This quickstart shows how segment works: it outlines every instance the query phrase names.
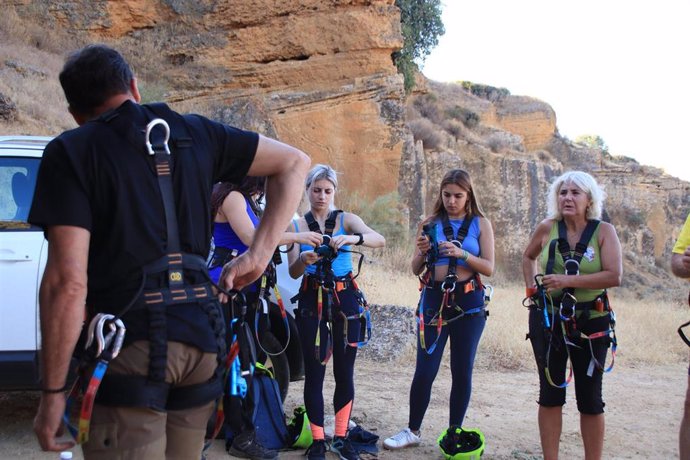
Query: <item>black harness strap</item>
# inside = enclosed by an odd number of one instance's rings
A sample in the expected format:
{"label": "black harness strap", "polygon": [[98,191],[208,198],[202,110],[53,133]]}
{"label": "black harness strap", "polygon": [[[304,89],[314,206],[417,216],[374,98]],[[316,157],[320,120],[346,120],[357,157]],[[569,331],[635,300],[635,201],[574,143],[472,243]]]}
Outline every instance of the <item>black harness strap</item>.
{"label": "black harness strap", "polygon": [[[304,217],[310,231],[318,233],[332,237],[338,215],[344,211],[337,209],[330,212],[324,224],[324,231],[322,232],[321,227],[314,217],[311,211],[307,212]],[[332,261],[328,257],[324,257],[317,264],[317,274],[323,282],[332,282],[334,276],[331,269]]]}
{"label": "black harness strap", "polygon": [[[103,387],[108,389],[98,394],[98,401],[115,405],[152,407],[162,410],[166,408],[171,394],[190,395],[189,401],[177,401],[172,404],[177,408],[181,406],[194,407],[199,400],[211,401],[221,393],[217,389],[222,387],[222,358],[225,354],[224,323],[220,309],[204,301],[214,297],[209,283],[190,285],[185,282],[184,269],[206,272],[206,261],[199,256],[182,252],[180,242],[172,177],[173,160],[163,128],[153,126],[149,135],[150,140],[142,137],[140,128],[114,112],[101,117],[99,121],[106,123],[137,149],[141,149],[145,142],[153,158],[153,162],[164,210],[166,225],[166,255],[142,267],[142,282],[140,291],[130,303],[116,315],[121,319],[127,312],[146,308],[148,317],[149,363],[148,376],[141,379],[142,384],[108,374],[103,378]],[[178,390],[167,386],[164,381],[167,361],[167,306],[182,303],[199,303],[208,317],[218,345],[218,371],[209,381],[198,385],[195,389],[187,388]],[[171,142],[175,154],[191,153],[192,140],[183,118],[164,104],[151,104],[143,107],[152,113],[150,118],[161,118],[166,121],[175,137]],[[147,274],[166,273],[166,286],[155,289],[144,290]]]}
{"label": "black harness strap", "polygon": [[579,240],[576,244],[574,250],[571,249],[567,239],[567,229],[564,221],[561,219],[558,223],[558,231],[559,235],[558,242],[558,248],[563,258],[564,264],[567,265],[567,261],[572,260],[578,263],[571,268],[566,266],[566,274],[577,274],[573,271],[576,267],[579,272],[579,264],[587,249],[587,245],[598,227],[600,220],[589,220]]}
{"label": "black harness strap", "polygon": [[[567,230],[564,220],[558,221],[558,228],[559,238],[551,242],[549,249],[549,259],[547,263],[546,274],[552,274],[555,261],[555,246],[557,246],[564,263],[564,270],[566,275],[578,275],[580,263],[587,249],[587,245],[597,229],[600,222],[599,220],[589,220],[587,224],[573,250],[572,251],[567,238]],[[564,293],[573,294],[574,288],[563,289]]]}
{"label": "black harness strap", "polygon": [[[455,246],[461,247],[462,244],[468,233],[471,224],[474,218],[473,216],[466,216],[461,226],[458,230],[457,236],[455,236],[447,214],[444,214],[442,218],[443,228],[443,232],[447,240],[455,245],[456,240],[458,244]],[[453,257],[449,257],[448,273],[447,277],[452,278],[457,278],[456,275],[457,258]]]}
{"label": "black harness strap", "polygon": [[[557,248],[562,257],[564,265],[564,273],[571,276],[579,274],[580,263],[587,249],[588,244],[599,225],[600,220],[589,220],[573,250],[572,251],[567,238],[567,229],[564,221],[560,220],[557,225],[559,237],[550,242],[546,270],[546,274],[552,274],[555,266],[555,252]],[[578,332],[589,318],[589,312],[592,302],[578,304],[574,294],[575,289],[570,287],[562,289],[563,294],[560,303],[559,312],[562,320],[566,322],[568,335],[577,336]],[[575,311],[579,308],[582,312],[579,318],[575,319]]]}
{"label": "black harness strap", "polygon": [[304,217],[307,223],[309,230],[315,232],[327,235],[332,236],[336,224],[337,216],[344,211],[337,209],[331,211],[327,217],[325,224],[325,228],[323,233],[319,224],[314,217],[312,212],[310,211],[305,214]]}

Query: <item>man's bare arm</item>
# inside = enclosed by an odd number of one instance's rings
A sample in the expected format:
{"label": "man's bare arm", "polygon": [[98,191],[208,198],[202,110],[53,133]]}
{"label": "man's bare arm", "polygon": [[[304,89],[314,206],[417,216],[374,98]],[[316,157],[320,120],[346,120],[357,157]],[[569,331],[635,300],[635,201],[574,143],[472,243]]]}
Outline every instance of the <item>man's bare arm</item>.
{"label": "man's bare arm", "polygon": [[251,176],[267,176],[266,207],[251,245],[246,253],[235,261],[227,271],[221,275],[221,279],[225,280],[226,286],[238,289],[245,286],[259,277],[267,265],[284,231],[298,206],[304,191],[304,181],[310,165],[310,158],[300,150],[272,139],[261,136],[256,155],[248,173]]}
{"label": "man's bare arm", "polygon": [[[65,386],[72,354],[81,330],[84,316],[87,287],[87,270],[90,233],[82,228],[70,226],[55,226],[48,229],[49,249],[48,258],[39,294],[41,331],[42,335],[41,353],[42,385],[44,389],[57,390]],[[34,429],[43,450],[60,451],[73,443],[57,443],[55,438],[62,430],[61,419],[65,404],[64,393],[44,392],[34,424]]]}

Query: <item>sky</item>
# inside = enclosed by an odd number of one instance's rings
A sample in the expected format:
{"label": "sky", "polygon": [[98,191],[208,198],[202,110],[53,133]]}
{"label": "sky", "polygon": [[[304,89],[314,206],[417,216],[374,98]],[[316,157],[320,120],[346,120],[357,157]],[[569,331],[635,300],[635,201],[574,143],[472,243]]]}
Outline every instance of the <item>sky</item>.
{"label": "sky", "polygon": [[422,65],[422,72],[428,78],[442,82],[466,80],[508,89],[512,95],[530,96],[548,103],[555,110],[559,132],[573,141],[580,135],[599,135],[607,145],[611,154],[632,157],[642,164],[660,167],[670,174],[690,182],[690,24],[690,0],[658,0],[653,2],[636,0],[524,0],[444,0],[442,18],[446,31]]}

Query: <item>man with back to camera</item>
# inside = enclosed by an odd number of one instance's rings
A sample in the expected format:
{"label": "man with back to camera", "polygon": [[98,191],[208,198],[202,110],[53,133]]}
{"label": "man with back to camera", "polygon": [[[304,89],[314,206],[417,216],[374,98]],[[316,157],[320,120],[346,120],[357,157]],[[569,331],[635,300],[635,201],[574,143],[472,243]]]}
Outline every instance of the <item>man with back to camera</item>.
{"label": "man with back to camera", "polygon": [[[301,198],[302,186],[310,161],[302,151],[258,134],[223,125],[197,115],[179,115],[163,104],[141,105],[137,82],[126,60],[114,49],[101,45],[90,45],[69,56],[59,76],[71,113],[79,127],[65,132],[49,143],[44,152],[29,221],[42,227],[50,243],[47,263],[40,290],[42,396],[33,427],[43,450],[61,451],[74,444],[56,439],[63,431],[62,419],[66,404],[65,393],[69,364],[84,322],[103,312],[117,316],[104,323],[120,332],[119,323],[127,328],[121,353],[111,361],[97,394],[86,442],[82,446],[85,458],[170,459],[191,459],[200,457],[207,425],[223,386],[218,370],[225,352],[223,319],[218,301],[213,295],[205,270],[211,235],[210,200],[212,184],[218,181],[239,182],[245,175],[268,176],[265,214],[248,251],[225,267],[221,282],[228,289],[240,289],[261,275]],[[155,126],[147,133],[147,124],[158,117],[170,125],[169,154],[164,151],[164,126]],[[146,149],[149,138],[154,147]]]}
{"label": "man with back to camera", "polygon": [[[678,277],[690,279],[690,214],[689,214],[674,246],[671,263],[673,273]],[[688,373],[688,386],[684,406],[684,413],[680,428],[679,445],[680,460],[690,460],[690,367]]]}

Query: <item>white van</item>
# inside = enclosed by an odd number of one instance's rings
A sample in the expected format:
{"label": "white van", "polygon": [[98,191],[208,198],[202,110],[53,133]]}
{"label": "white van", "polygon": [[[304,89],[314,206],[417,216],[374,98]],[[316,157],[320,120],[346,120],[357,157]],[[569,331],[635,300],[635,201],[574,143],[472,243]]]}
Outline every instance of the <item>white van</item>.
{"label": "white van", "polygon": [[24,389],[37,388],[39,384],[38,361],[37,351],[40,344],[40,336],[38,310],[38,291],[47,256],[47,243],[44,239],[42,229],[28,224],[27,219],[32,200],[38,170],[43,150],[50,138],[29,136],[0,136],[0,389]]}

